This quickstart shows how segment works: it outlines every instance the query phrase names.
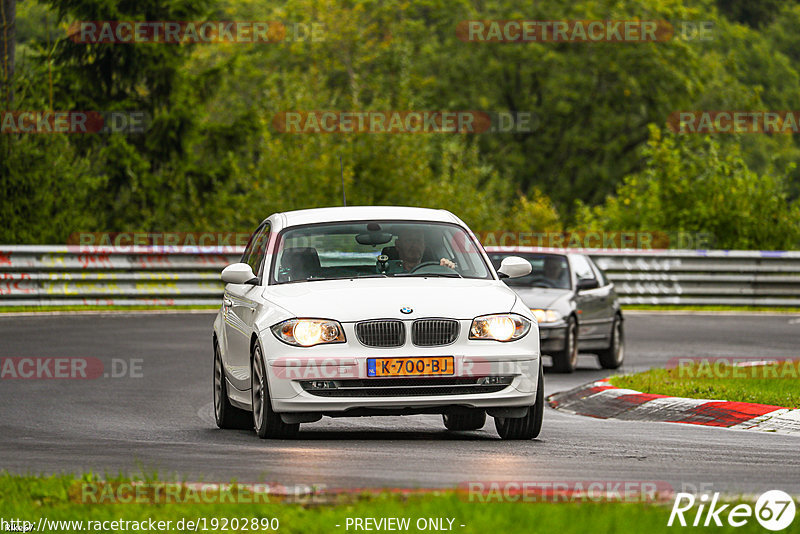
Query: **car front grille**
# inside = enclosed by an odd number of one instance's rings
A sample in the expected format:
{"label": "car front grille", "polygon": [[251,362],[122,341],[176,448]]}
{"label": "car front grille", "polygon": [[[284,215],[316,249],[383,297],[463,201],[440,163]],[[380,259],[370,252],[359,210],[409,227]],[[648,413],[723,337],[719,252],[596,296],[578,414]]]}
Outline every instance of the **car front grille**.
{"label": "car front grille", "polygon": [[377,320],[357,323],[355,328],[358,339],[363,345],[370,347],[388,348],[389,347],[399,347],[405,345],[405,326],[402,321],[396,320]]}
{"label": "car front grille", "polygon": [[426,347],[440,346],[452,344],[456,340],[459,330],[459,324],[457,320],[443,319],[422,319],[415,321],[412,325],[412,341],[415,346]]}
{"label": "car front grille", "polygon": [[506,388],[513,382],[513,377],[500,377],[499,383],[485,384],[483,378],[470,377],[468,378],[416,378],[356,379],[329,381],[302,381],[301,385],[305,391],[313,395],[323,397],[394,397],[460,395],[494,393]]}

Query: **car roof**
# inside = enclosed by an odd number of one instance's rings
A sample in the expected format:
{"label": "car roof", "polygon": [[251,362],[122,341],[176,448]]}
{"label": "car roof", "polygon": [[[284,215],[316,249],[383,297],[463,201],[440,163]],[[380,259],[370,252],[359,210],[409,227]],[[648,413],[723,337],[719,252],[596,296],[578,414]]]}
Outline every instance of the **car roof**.
{"label": "car roof", "polygon": [[277,214],[283,218],[283,227],[328,222],[341,222],[363,220],[399,220],[460,223],[459,219],[446,210],[412,207],[390,206],[349,206],[347,207],[329,207],[290,211]]}

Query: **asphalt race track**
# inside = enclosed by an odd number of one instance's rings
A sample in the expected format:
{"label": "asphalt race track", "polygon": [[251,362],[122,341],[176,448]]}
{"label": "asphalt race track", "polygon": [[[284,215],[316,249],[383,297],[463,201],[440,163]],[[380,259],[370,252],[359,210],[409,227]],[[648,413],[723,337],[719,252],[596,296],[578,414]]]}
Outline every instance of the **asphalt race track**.
{"label": "asphalt race track", "polygon": [[[113,360],[141,359],[141,376],[87,380],[0,380],[0,469],[15,473],[83,472],[140,474],[157,472],[163,477],[177,476],[185,480],[263,482],[344,487],[447,487],[470,481],[644,480],[669,482],[675,488],[754,493],[777,488],[800,495],[800,437],[673,424],[600,420],[564,414],[547,408],[541,437],[531,442],[504,442],[497,437],[491,417],[481,432],[447,433],[438,416],[328,419],[306,426],[295,441],[262,441],[249,431],[221,431],[214,426],[211,399],[212,359],[210,337],[213,313],[152,315],[145,314],[0,317],[0,357],[66,356],[99,358],[108,372]],[[799,356],[800,319],[790,315],[706,315],[628,314],[626,322],[626,371],[662,365],[673,356]],[[581,356],[580,369],[573,375],[545,374],[547,394],[606,376],[591,356]]]}

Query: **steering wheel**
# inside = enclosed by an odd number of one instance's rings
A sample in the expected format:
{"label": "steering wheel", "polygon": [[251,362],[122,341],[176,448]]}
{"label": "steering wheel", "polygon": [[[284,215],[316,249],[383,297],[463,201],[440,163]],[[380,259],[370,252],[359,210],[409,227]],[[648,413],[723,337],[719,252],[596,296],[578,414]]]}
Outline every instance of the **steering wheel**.
{"label": "steering wheel", "polygon": [[550,280],[544,277],[538,277],[532,281],[531,285],[534,286],[538,284],[543,285],[547,288],[554,288],[556,287],[554,283]]}
{"label": "steering wheel", "polygon": [[437,267],[441,269],[438,270],[434,269],[430,271],[433,273],[439,272],[441,273],[456,274],[460,274],[454,269],[452,269],[446,266],[441,265],[439,261],[427,261],[419,264],[410,270],[409,274],[415,273],[425,268]]}
{"label": "steering wheel", "polygon": [[434,261],[426,261],[428,262],[423,262],[419,264],[410,270],[409,273],[413,273],[422,268],[432,266],[441,266],[440,262]]}

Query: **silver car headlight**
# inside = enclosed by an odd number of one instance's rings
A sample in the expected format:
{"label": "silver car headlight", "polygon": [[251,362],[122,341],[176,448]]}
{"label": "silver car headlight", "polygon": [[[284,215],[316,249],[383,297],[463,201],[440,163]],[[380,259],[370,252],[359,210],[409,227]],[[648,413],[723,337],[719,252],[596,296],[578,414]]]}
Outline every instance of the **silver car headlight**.
{"label": "silver car headlight", "polygon": [[280,340],[288,344],[295,346],[311,347],[315,345],[333,343],[342,343],[346,341],[343,329],[339,321],[324,319],[289,319],[271,327],[273,334]]}
{"label": "silver car headlight", "polygon": [[536,319],[538,323],[542,324],[545,323],[554,323],[559,322],[564,318],[558,311],[550,309],[532,309],[530,310]]}
{"label": "silver car headlight", "polygon": [[469,339],[478,340],[494,340],[504,342],[517,340],[525,336],[530,329],[532,323],[526,318],[516,314],[494,314],[475,318],[470,329]]}

